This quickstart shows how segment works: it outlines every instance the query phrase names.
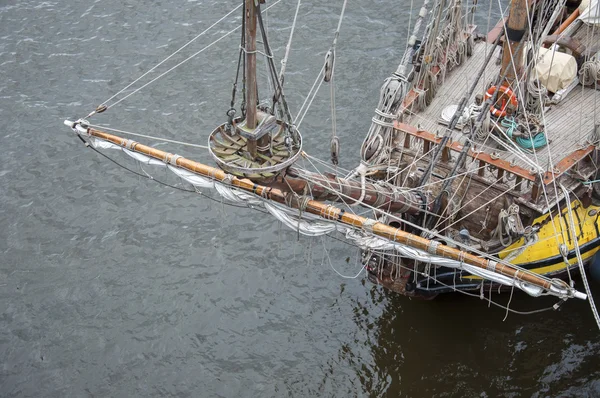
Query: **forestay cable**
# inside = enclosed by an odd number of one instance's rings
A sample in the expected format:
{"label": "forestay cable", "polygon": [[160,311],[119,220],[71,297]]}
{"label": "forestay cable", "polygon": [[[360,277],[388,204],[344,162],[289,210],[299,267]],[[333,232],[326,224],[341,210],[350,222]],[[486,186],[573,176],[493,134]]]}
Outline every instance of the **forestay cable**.
{"label": "forestay cable", "polygon": [[104,129],[111,131],[133,136],[151,139],[154,140],[166,142],[176,144],[187,146],[200,148],[204,149],[208,149],[208,146],[197,144],[190,143],[174,140],[158,137],[131,132],[112,128],[106,126],[98,125],[88,124],[89,127]]}
{"label": "forestay cable", "polygon": [[136,83],[143,78],[153,71],[158,67],[170,59],[206,33],[215,26],[241,7],[244,4],[239,4],[236,8],[232,10],[199,34],[189,41],[166,58],[157,64],[124,88],[118,92],[108,99],[102,102],[102,104],[106,104],[113,99]]}
{"label": "forestay cable", "polygon": [[279,81],[282,86],[284,82],[284,75],[290,50],[294,32],[295,30],[298,15],[301,4],[301,0],[298,0],[293,21],[292,23],[291,30],[287,45],[286,44],[286,49],[284,57],[281,62],[282,67],[279,76]]}
{"label": "forestay cable", "polygon": [[[135,90],[107,107],[109,109],[136,93],[172,71],[178,67],[192,59],[212,46],[241,28],[242,25],[239,25],[219,38],[200,50],[190,56],[158,76]],[[264,12],[268,10],[283,0],[278,0],[263,11]]]}

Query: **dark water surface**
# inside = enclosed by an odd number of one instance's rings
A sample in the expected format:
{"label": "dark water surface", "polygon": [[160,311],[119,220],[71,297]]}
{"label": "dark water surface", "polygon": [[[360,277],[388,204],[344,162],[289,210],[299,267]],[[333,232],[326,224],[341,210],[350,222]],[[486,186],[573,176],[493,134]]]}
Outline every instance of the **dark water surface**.
{"label": "dark water surface", "polygon": [[[64,118],[84,115],[234,7],[237,1],[56,1],[0,1],[0,295],[0,395],[9,397],[164,396],[405,396],[409,397],[600,396],[599,335],[586,302],[570,301],[558,311],[525,316],[511,314],[504,322],[505,312],[475,298],[451,296],[430,302],[420,302],[390,294],[362,279],[342,279],[329,267],[323,247],[330,249],[333,267],[349,276],[357,273],[356,250],[329,238],[305,239],[257,211],[226,207],[199,196],[170,189],[128,173],[84,147],[62,124]],[[236,63],[238,38],[235,33],[150,87],[93,120],[119,128],[203,144],[212,127],[223,122]],[[356,163],[359,145],[369,125],[382,80],[398,65],[405,40],[410,2],[350,0],[338,48],[337,105],[344,166]],[[300,108],[332,40],[342,2],[304,1],[288,68],[288,96],[293,112]],[[329,92],[324,87],[302,126],[308,152],[326,159],[330,133]],[[268,21],[276,55],[283,52],[296,1],[286,0],[270,11]],[[194,43],[180,60],[220,37],[240,20],[237,15]],[[553,305],[517,295],[510,305],[518,310]],[[158,147],[209,162],[206,153],[162,144]]]}

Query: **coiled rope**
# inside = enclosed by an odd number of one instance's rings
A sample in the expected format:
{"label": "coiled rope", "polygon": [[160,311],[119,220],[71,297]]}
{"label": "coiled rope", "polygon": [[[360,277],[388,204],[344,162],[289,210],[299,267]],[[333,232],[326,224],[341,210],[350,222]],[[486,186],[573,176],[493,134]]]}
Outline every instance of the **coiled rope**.
{"label": "coiled rope", "polygon": [[589,60],[584,63],[581,68],[579,72],[582,84],[585,86],[596,84],[595,83],[600,80],[600,60]]}
{"label": "coiled rope", "polygon": [[[518,145],[525,149],[538,149],[546,146],[548,142],[544,133],[545,132],[539,132],[534,136],[529,138],[525,138],[517,136],[515,140]],[[518,124],[512,116],[508,116],[501,120],[501,125],[506,128],[506,135],[511,139],[513,139],[513,133],[518,129]]]}

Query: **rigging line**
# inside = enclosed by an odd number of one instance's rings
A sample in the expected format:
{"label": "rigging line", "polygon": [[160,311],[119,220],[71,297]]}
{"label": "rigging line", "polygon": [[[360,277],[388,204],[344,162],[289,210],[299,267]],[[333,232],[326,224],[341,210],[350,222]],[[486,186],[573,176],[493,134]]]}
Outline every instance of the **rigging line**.
{"label": "rigging line", "polygon": [[[490,28],[492,11],[493,1],[490,1],[489,3],[487,21],[486,32],[490,32],[491,30]],[[490,49],[486,46],[485,49],[485,54],[487,57],[487,52],[488,50],[493,52],[496,51],[496,46]],[[487,71],[484,71],[483,76],[484,81],[487,82],[489,81]],[[473,22],[475,18],[475,15],[473,15]],[[486,108],[484,105],[484,112]]]}
{"label": "rigging line", "polygon": [[[533,68],[536,75],[536,78],[539,82],[538,67],[537,69],[538,57],[537,53],[532,59],[532,63],[535,68]],[[530,32],[530,36],[532,36],[532,28],[531,28],[533,16],[530,12],[529,8],[526,8],[528,19],[531,22],[527,25]],[[552,157],[552,151],[548,150],[548,161],[551,171],[554,167],[554,163]],[[547,126],[544,107],[542,102],[542,105],[540,109],[542,118],[543,126]],[[534,157],[537,159],[536,149],[534,145],[533,147]],[[557,190],[556,183],[554,183],[555,193],[558,199],[558,194]],[[513,62],[513,68],[514,66],[514,61],[512,58],[512,52],[511,54],[511,59]],[[528,116],[525,112],[526,122]],[[521,87],[518,87],[521,95]],[[557,3],[556,8],[558,9],[559,5]],[[543,41],[543,38],[539,39]],[[583,107],[579,108],[583,110]],[[560,8],[563,4],[561,3]],[[581,117],[580,122],[581,124]],[[581,125],[580,130],[581,132]],[[554,52],[553,55],[554,58]]]}
{"label": "rigging line", "polygon": [[88,124],[89,127],[98,128],[129,135],[134,136],[160,141],[181,145],[200,148],[204,149],[208,149],[208,146],[198,144],[188,143],[180,141],[163,138],[147,135],[116,129],[101,125]]}
{"label": "rigging line", "polygon": [[[453,12],[451,9],[455,6],[449,5],[447,10],[446,18],[448,18],[448,24],[444,27],[444,31],[453,24],[454,20],[453,16]],[[442,84],[445,82],[447,73],[449,73],[451,68],[450,64],[455,61],[450,60],[447,64],[442,70]],[[446,45],[445,54],[449,54],[450,45],[454,38],[448,35],[448,39]],[[454,1],[451,3],[456,4],[456,2]]]}
{"label": "rigging line", "polygon": [[282,87],[284,83],[284,76],[291,47],[293,36],[295,30],[297,19],[301,4],[301,0],[298,0],[291,28],[290,34],[283,59],[281,61],[282,66],[279,75],[279,79]]}
{"label": "rigging line", "polygon": [[[327,189],[328,188],[336,194],[340,199],[349,209],[352,213],[356,215],[356,213],[352,207],[343,199],[341,193],[334,190],[334,189],[329,180],[326,181],[328,186],[325,186],[316,181],[313,182]],[[312,166],[316,168],[315,166],[310,159],[307,158],[307,160]],[[351,198],[348,198],[354,202],[356,202],[357,201]]]}
{"label": "rigging line", "polygon": [[[411,28],[412,20],[414,9],[414,0],[411,0],[410,3],[409,17],[407,27],[407,34],[406,39],[407,47],[408,47],[410,39],[411,33]],[[403,58],[400,63],[404,63],[404,57]],[[422,18],[420,14],[417,18],[417,19]],[[415,25],[417,24],[415,21]],[[405,51],[406,53],[406,48]]]}
{"label": "rigging line", "polygon": [[514,284],[516,280],[513,280],[513,284],[511,288],[511,292],[510,295],[509,300],[506,306],[506,312],[503,322],[508,318],[510,304],[512,300],[514,291]]}
{"label": "rigging line", "polygon": [[[336,135],[335,96],[334,78],[335,62],[335,53],[337,42],[341,28],[345,11],[347,4],[347,0],[344,0],[340,16],[331,49],[332,53],[332,65],[330,87],[331,102],[332,124],[332,133],[334,138]],[[311,105],[323,81],[322,79],[319,85],[304,114],[298,124],[298,128]],[[325,63],[322,68],[325,69]]]}
{"label": "rigging line", "polygon": [[[489,205],[489,202],[485,202],[480,206],[475,209],[461,218],[448,225],[438,232],[440,233],[446,230],[452,226],[463,220],[467,217],[484,207],[484,206]],[[494,185],[498,183],[500,180],[499,178],[494,184],[487,187],[462,206],[458,211],[465,208],[469,204],[474,200],[480,196]],[[513,189],[513,187],[510,187],[501,193],[500,198]]]}
{"label": "rigging line", "polygon": [[297,120],[298,120],[302,113],[306,104],[311,96],[313,91],[319,80],[323,80],[322,78],[323,72],[325,68],[325,64],[323,64],[321,69],[315,80],[300,109],[294,121],[295,124]]}
{"label": "rigging line", "polygon": [[[521,315],[529,315],[543,312],[551,310],[556,310],[555,306],[535,310],[527,311],[521,311],[515,310],[503,305],[496,302],[490,299],[486,300],[492,304],[502,309],[504,309],[513,313]],[[454,287],[444,283],[432,276],[424,274],[421,276],[427,276],[432,279],[437,283],[441,285],[446,287],[451,288],[455,291],[469,296],[478,298],[482,299],[480,295],[475,294],[462,290],[454,288]],[[490,288],[492,285],[490,282]]]}
{"label": "rigging line", "polygon": [[[227,37],[242,27],[242,25],[239,25],[205,47],[190,56],[158,76],[147,83],[138,88],[107,107],[108,110],[126,99],[154,82],[195,57],[223,39]],[[264,12],[268,10],[283,0],[278,0],[262,11]]]}
{"label": "rigging line", "polygon": [[[335,78],[334,74],[336,61],[335,60],[335,55],[334,56],[332,66],[331,76],[329,84],[330,86],[330,106],[331,110],[332,128],[332,141],[336,136],[336,115],[335,92]],[[335,54],[335,49],[333,53]]]}
{"label": "rigging line", "polygon": [[[559,209],[558,213],[559,221],[559,226],[562,219],[562,213],[559,206],[559,194],[556,179],[553,179],[552,183],[556,200],[556,204]],[[536,75],[536,78],[539,82],[539,76],[537,70],[538,54],[531,59],[531,63],[535,66],[534,71]],[[554,169],[554,163],[552,157],[552,151],[548,150],[548,160],[551,171]],[[546,203],[550,203],[546,187],[543,183],[542,186],[542,190]],[[554,217],[550,210],[549,214],[555,234],[559,235],[554,222]],[[542,103],[541,110],[542,121],[545,126],[547,126],[544,107]],[[561,229],[561,235],[563,242],[566,242],[565,235],[565,231]],[[529,9],[527,8],[527,12],[528,20],[532,20],[533,16],[530,17]],[[538,163],[535,145],[533,148],[535,158]],[[561,245],[557,235],[556,241],[557,246]],[[514,60],[511,52],[511,60],[514,68]],[[529,30],[531,35],[531,23],[529,23]],[[519,91],[522,89],[518,86]],[[580,118],[580,125],[581,123],[581,116]],[[527,113],[526,116],[527,121]]]}
{"label": "rigging line", "polygon": [[[294,122],[297,126],[298,129],[302,123],[303,120],[311,106],[320,88],[324,81],[324,79],[321,79],[312,97],[300,119],[297,124]],[[296,121],[298,119],[297,117]]]}
{"label": "rigging line", "polygon": [[[595,320],[598,327],[600,330],[600,317],[597,310],[588,281],[586,276],[579,246],[577,233],[571,207],[569,204],[568,208],[568,212],[570,221],[570,229],[571,229],[574,241],[574,246],[580,270],[581,275],[588,298],[589,303]],[[569,192],[561,183],[560,186],[564,194],[566,199],[570,202],[569,196]]]}
{"label": "rigging line", "polygon": [[[98,154],[105,158],[119,167],[131,173],[140,177],[148,179],[166,187],[189,193],[196,193],[206,198],[218,203],[222,203],[229,206],[233,207],[244,208],[249,208],[245,205],[240,205],[226,201],[216,199],[196,189],[192,190],[187,189],[170,184],[159,180],[155,178],[151,175],[146,172],[142,167],[144,174],[138,172],[118,162],[112,158],[87,143],[86,146],[94,151]],[[268,212],[255,207],[249,207],[265,214],[271,214]]]}
{"label": "rigging line", "polygon": [[[409,271],[415,272],[420,275],[429,279],[431,279],[436,283],[448,288],[450,288],[454,291],[473,297],[482,299],[480,295],[474,294],[467,291],[458,289],[443,282],[435,276],[414,270],[414,269],[398,263],[396,266]],[[528,311],[520,311],[511,309],[488,298],[487,301],[492,304],[500,308],[505,309],[513,313],[521,315],[529,315],[557,309],[557,305],[550,307]],[[391,257],[398,257],[402,258],[402,255],[390,253],[382,250],[373,249],[372,252],[379,255],[383,255]],[[361,247],[353,243],[349,243],[336,237],[331,235],[326,235],[330,238],[354,247],[360,248]],[[490,283],[490,288],[492,287],[492,283]]]}
{"label": "rigging line", "polygon": [[334,268],[333,264],[332,264],[330,256],[325,245],[325,241],[324,237],[321,238],[324,250],[327,256],[328,261],[331,268],[341,277],[345,279],[356,279],[362,272],[366,267],[368,262],[364,262],[363,266],[358,273],[354,276],[347,276],[342,274]]}
{"label": "rigging line", "polygon": [[323,166],[331,170],[336,171],[341,171],[345,173],[350,173],[350,170],[345,169],[339,166],[335,166],[335,167],[331,165],[327,162],[322,160],[307,153],[305,153],[306,157],[308,157],[312,159]]}
{"label": "rigging line", "polygon": [[147,83],[138,88],[115,102],[107,107],[108,110],[126,99],[131,96],[135,94],[144,88],[153,83],[172,71],[211,47],[223,39],[227,37],[239,29],[240,29],[241,25],[240,25],[227,33],[192,55],[161,74]]}
{"label": "rigging line", "polygon": [[[278,78],[278,73],[277,73],[275,64],[272,57],[273,56],[272,51],[269,44],[268,45],[267,31],[265,28],[262,17],[262,12],[260,12],[260,2],[257,6],[258,14],[258,21],[260,28],[261,33],[264,43],[265,49],[271,57],[266,59],[267,65],[268,63],[268,68],[271,72],[271,78],[274,86],[278,92],[281,105],[282,111],[285,116],[287,123],[291,125],[293,120],[287,102],[282,85]],[[272,105],[275,106],[275,101]],[[265,12],[269,9],[267,8]]]}
{"label": "rigging line", "polygon": [[228,13],[210,26],[178,49],[173,53],[146,72],[131,83],[108,99],[102,102],[102,104],[105,104],[126,90],[153,71],[158,67],[184,49],[192,43],[202,36],[219,23],[225,19],[241,7],[244,4],[242,3]]}
{"label": "rigging line", "polygon": [[[477,87],[482,76],[494,53],[492,50],[487,56],[480,70],[473,81],[466,94],[462,97],[458,106],[449,124],[449,129],[452,133],[468,101]],[[452,135],[445,132],[441,142],[430,164],[419,180],[419,185],[423,185],[433,172],[434,166],[438,161],[442,154],[442,150],[450,139]],[[498,44],[500,40],[500,34],[494,43],[494,44]],[[484,105],[484,112],[486,107]]]}
{"label": "rigging line", "polygon": [[[261,28],[262,38],[263,38],[262,42],[264,50],[264,53],[259,52],[261,51],[256,50],[253,52],[263,55],[264,62],[266,74],[265,73],[269,92],[272,93],[276,93],[276,90],[274,80],[277,80],[277,77],[273,75],[272,71],[270,67],[270,63],[274,58],[273,54],[270,50],[270,41],[268,38],[268,21],[268,14],[265,10],[265,16],[264,23],[259,14],[259,25]],[[245,53],[248,53],[244,47],[240,49]],[[275,112],[275,104],[273,104],[273,112]]]}
{"label": "rigging line", "polygon": [[340,15],[340,16],[334,38],[332,46],[333,50],[335,51],[336,46],[343,19],[348,0],[344,0],[344,1]]}
{"label": "rigging line", "polygon": [[[525,98],[522,90],[520,85],[521,79],[525,79],[527,77],[523,76],[517,79],[516,87],[519,94],[521,98]],[[512,51],[508,51],[511,58],[511,65],[516,76],[518,76],[517,70],[514,59]],[[535,147],[533,147],[533,154],[535,161],[538,165],[540,164]],[[531,19],[528,6],[526,10],[528,17],[528,21],[532,20]],[[527,111],[524,114],[527,124],[529,124]],[[536,64],[537,60],[537,56],[532,58],[532,63]],[[505,35],[509,34],[507,31],[508,27],[504,24]],[[529,33],[531,38],[532,33],[531,28],[531,24],[529,24]],[[542,107],[542,118],[545,124],[545,119],[543,109]],[[549,155],[549,160],[551,156],[551,151],[548,151]],[[502,18],[504,18],[504,15],[502,11]],[[519,42],[519,47],[521,44]],[[498,1],[500,6],[499,0]]]}

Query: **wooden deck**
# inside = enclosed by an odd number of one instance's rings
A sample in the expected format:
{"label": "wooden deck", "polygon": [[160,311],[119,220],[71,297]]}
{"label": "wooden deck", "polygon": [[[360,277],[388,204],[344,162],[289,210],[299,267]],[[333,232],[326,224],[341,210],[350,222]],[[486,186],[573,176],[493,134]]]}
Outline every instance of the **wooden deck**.
{"label": "wooden deck", "polygon": [[[523,149],[519,156],[507,151],[502,151],[494,145],[484,145],[479,149],[491,152],[498,152],[503,159],[520,166],[529,169],[535,164],[539,165],[546,171],[552,170],[556,164],[568,154],[589,145],[588,139],[596,124],[600,123],[600,116],[594,111],[600,107],[600,91],[578,85],[561,103],[545,109],[544,116],[546,133],[549,141],[549,145],[532,153]],[[498,55],[500,48],[486,43],[480,43],[475,46],[473,55],[464,64],[447,74],[431,104],[423,111],[415,113],[408,117],[407,122],[426,131],[443,133],[448,127],[439,122],[443,110],[450,105],[457,105],[466,93],[484,62],[488,51],[494,50]],[[468,103],[474,102],[475,94],[483,94],[492,80],[498,75],[500,67],[494,63],[498,56],[495,54]],[[453,141],[464,141],[464,137],[461,131],[456,130],[451,133]]]}
{"label": "wooden deck", "polygon": [[[542,119],[549,143],[546,147],[533,151],[521,149],[516,145],[511,145],[512,149],[519,149],[518,153],[504,149],[490,138],[476,148],[491,154],[497,154],[499,158],[527,170],[536,169],[546,174],[545,182],[554,181],[552,177],[563,173],[571,167],[578,153],[589,153],[590,137],[596,125],[600,124],[600,116],[597,111],[600,107],[600,90],[577,85],[559,104],[545,108]],[[464,63],[444,75],[440,75],[441,84],[438,89],[436,96],[428,107],[422,111],[411,113],[405,118],[405,122],[414,126],[419,130],[425,130],[440,136],[449,129],[440,121],[441,113],[446,107],[459,104],[462,97],[466,94],[482,67],[489,51],[495,52],[475,90],[468,103],[473,103],[475,95],[483,94],[500,72],[500,67],[497,61],[500,55],[500,48],[485,42],[475,44],[473,54]],[[591,31],[584,25],[573,35],[587,47],[600,42],[600,30]],[[463,143],[466,135],[456,128],[452,133],[451,141]],[[549,198],[551,203],[544,204],[550,205],[561,198],[560,193],[557,198]],[[546,206],[536,206],[540,210]]]}

